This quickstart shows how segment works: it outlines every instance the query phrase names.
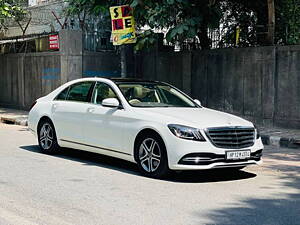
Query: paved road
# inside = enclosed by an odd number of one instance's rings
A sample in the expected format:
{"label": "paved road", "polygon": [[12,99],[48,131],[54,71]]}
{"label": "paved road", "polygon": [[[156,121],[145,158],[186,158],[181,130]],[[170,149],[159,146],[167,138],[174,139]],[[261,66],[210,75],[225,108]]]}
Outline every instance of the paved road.
{"label": "paved road", "polygon": [[137,225],[148,224],[228,224],[251,225],[257,224],[278,225],[295,225],[300,223],[300,150],[266,148],[264,167],[250,167],[236,174],[231,174],[219,172],[199,172],[175,174],[167,180],[156,180],[140,176],[135,165],[119,160],[99,155],[72,150],[67,150],[62,154],[55,156],[40,154],[34,138],[24,127],[0,124],[0,225],[32,225],[39,224],[43,225],[108,224],[116,225],[121,224]]}

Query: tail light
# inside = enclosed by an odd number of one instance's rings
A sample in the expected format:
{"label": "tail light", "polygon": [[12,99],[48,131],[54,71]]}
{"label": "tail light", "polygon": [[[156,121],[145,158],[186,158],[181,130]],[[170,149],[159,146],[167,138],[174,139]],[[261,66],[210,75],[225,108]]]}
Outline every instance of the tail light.
{"label": "tail light", "polygon": [[37,102],[36,100],[31,106],[29,110],[29,111],[34,107]]}

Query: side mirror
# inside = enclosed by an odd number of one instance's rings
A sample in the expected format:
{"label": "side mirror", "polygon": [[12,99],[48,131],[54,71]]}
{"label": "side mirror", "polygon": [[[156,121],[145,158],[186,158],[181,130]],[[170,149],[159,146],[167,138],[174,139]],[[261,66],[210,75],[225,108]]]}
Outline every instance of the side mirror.
{"label": "side mirror", "polygon": [[197,99],[194,99],[194,102],[200,106],[202,106],[201,102]]}
{"label": "side mirror", "polygon": [[120,105],[120,104],[117,98],[107,98],[102,101],[102,106],[109,107],[113,107],[113,108],[121,106]]}

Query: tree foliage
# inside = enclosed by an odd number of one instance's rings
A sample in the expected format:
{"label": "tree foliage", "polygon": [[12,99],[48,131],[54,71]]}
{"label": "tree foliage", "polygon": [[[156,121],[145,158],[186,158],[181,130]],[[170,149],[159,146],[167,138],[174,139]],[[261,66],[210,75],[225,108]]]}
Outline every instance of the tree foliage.
{"label": "tree foliage", "polygon": [[300,44],[300,0],[277,0],[276,2],[275,0],[276,10],[276,25],[277,23],[276,30],[276,39],[277,43],[290,44]]}
{"label": "tree foliage", "polygon": [[197,0],[192,0],[188,1],[184,0],[123,0],[118,2],[111,0],[65,0],[70,4],[64,12],[69,16],[77,16],[81,24],[82,24],[87,15],[95,15],[100,14],[104,15],[109,19],[108,7],[116,5],[129,4],[134,10],[134,14],[137,25],[140,30],[139,41],[136,47],[139,49],[146,45],[153,44],[156,39],[155,35],[153,31],[162,31],[166,32],[166,37],[167,41],[174,44],[183,42],[184,40],[197,37],[200,41],[202,48],[210,48],[210,41],[207,34],[207,28],[214,28],[218,27],[221,16],[220,4],[218,1],[206,0],[199,1]]}
{"label": "tree foliage", "polygon": [[26,13],[23,8],[22,5],[23,5],[25,1],[23,0],[0,0],[0,31],[2,28],[6,28],[6,23],[7,19],[12,19],[18,22],[22,21],[25,17]]}
{"label": "tree foliage", "polygon": [[[223,29],[222,39],[219,43],[220,47],[229,46],[235,46],[235,34],[237,25],[241,29],[239,46],[253,46],[266,44],[266,40],[260,37],[266,36],[268,20],[268,10],[267,0],[260,1],[238,0],[139,0],[65,0],[70,4],[65,11],[66,15],[78,18],[82,28],[84,27],[84,21],[87,16],[97,16],[101,15],[102,19],[107,21],[110,25],[109,7],[117,5],[128,4],[134,9],[134,15],[139,34],[136,49],[141,49],[146,46],[152,45],[157,39],[155,32],[163,32],[167,41],[174,45],[179,45],[187,40],[197,40],[200,44],[202,49],[207,49],[211,47],[211,41],[209,37],[208,31],[221,28]],[[276,34],[276,40],[285,43],[299,43],[299,30],[300,24],[299,12],[300,8],[299,4],[300,0],[275,0],[277,21]],[[288,28],[288,37],[284,36]]]}
{"label": "tree foliage", "polygon": [[66,8],[65,8],[64,12],[67,17],[75,17],[77,18],[81,29],[85,29],[85,22],[87,17],[93,14],[94,9],[95,1],[91,0],[67,0],[64,2],[68,3],[68,7]]}
{"label": "tree foliage", "polygon": [[[166,32],[166,40],[171,43],[181,43],[187,39],[198,38],[202,48],[210,48],[211,43],[208,37],[208,28],[217,28],[222,15],[219,1],[201,0],[203,1],[193,0],[188,1],[184,0],[150,0],[142,2],[138,0],[133,0],[130,5],[134,8],[134,15],[140,28],[145,27],[149,27],[149,30],[162,30]],[[149,36],[152,33],[148,31]]]}
{"label": "tree foliage", "polygon": [[257,45],[258,40],[257,39],[256,31],[257,21],[257,14],[250,8],[246,6],[240,2],[232,1],[223,1],[222,4],[221,9],[223,13],[223,16],[220,22],[221,32],[221,39],[219,43],[219,47],[232,47],[236,46],[236,34],[238,28],[240,31],[238,46],[241,47],[253,46]]}

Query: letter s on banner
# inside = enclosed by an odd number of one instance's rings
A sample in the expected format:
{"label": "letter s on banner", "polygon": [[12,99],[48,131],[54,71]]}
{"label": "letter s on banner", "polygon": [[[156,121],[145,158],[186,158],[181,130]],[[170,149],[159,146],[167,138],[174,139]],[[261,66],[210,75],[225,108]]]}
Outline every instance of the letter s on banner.
{"label": "letter s on banner", "polygon": [[110,11],[112,23],[112,36],[113,44],[116,45],[128,44],[132,43],[136,43],[135,23],[131,7],[127,5],[122,5],[124,6],[120,6],[110,7]]}

